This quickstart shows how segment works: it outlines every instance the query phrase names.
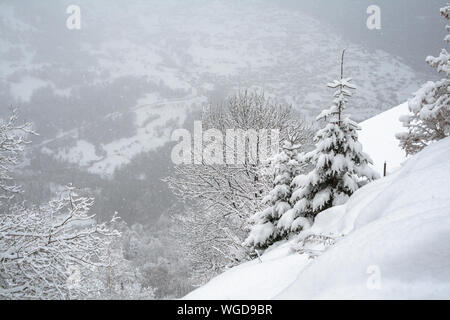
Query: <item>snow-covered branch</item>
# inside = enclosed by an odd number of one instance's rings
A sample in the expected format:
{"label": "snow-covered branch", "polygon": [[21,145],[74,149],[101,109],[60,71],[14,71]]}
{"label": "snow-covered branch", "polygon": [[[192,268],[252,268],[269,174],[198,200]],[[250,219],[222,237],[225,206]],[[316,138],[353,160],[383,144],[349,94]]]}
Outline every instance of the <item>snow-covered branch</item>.
{"label": "snow-covered branch", "polygon": [[[420,88],[409,101],[408,107],[411,113],[403,116],[399,119],[407,130],[406,132],[399,133],[395,136],[400,140],[400,146],[405,150],[407,154],[415,154],[434,141],[440,140],[450,135],[450,54],[446,49],[442,49],[441,54],[437,57],[428,56],[425,61],[439,73],[445,74],[445,78],[435,82],[429,81]],[[442,16],[448,20],[450,11],[450,4],[440,10]],[[444,39],[446,43],[450,42],[450,35],[447,35]],[[450,31],[450,27],[448,25],[445,30]]]}
{"label": "snow-covered branch", "polygon": [[[88,297],[100,289],[92,279],[92,275],[100,268],[109,266],[107,253],[108,247],[114,239],[121,234],[110,225],[117,220],[116,216],[108,223],[97,223],[94,216],[89,214],[94,199],[78,196],[72,187],[68,187],[67,191],[60,195],[59,199],[53,200],[47,205],[37,208],[28,209],[17,205],[11,213],[0,214],[0,247],[2,251],[0,255],[0,275],[3,284],[0,288],[0,297],[8,299],[53,299],[84,298]],[[77,270],[80,276],[77,283],[70,285],[72,270]],[[86,278],[86,274],[91,274],[91,279]]]}
{"label": "snow-covered branch", "polygon": [[4,121],[0,119],[0,204],[5,201],[13,198],[15,193],[16,194],[21,191],[21,188],[14,183],[12,175],[12,170],[19,162],[25,147],[29,142],[27,136],[36,134],[32,129],[31,123],[27,122],[20,124],[18,122],[18,110],[14,109],[10,117]]}

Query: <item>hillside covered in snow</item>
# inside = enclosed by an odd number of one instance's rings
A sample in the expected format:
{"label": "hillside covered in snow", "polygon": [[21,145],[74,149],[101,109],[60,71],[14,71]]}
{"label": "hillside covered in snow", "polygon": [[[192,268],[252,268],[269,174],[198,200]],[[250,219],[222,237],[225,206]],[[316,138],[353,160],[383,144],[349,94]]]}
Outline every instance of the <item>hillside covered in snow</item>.
{"label": "hillside covered in snow", "polygon": [[388,173],[392,172],[399,168],[404,161],[406,160],[405,151],[400,148],[399,142],[395,137],[396,133],[404,131],[402,124],[399,120],[400,116],[409,113],[408,104],[407,102],[383,112],[375,116],[360,123],[361,131],[358,133],[360,141],[364,147],[364,151],[370,155],[373,161],[373,167],[382,176],[384,163],[386,162]]}
{"label": "hillside covered in snow", "polygon": [[[0,162],[0,300],[118,299],[344,299],[450,298],[450,66],[450,52],[442,46],[450,44],[450,4],[443,5],[442,0],[400,0],[374,4],[369,0],[348,1],[282,0],[135,0],[131,1],[85,0],[30,1],[0,0]],[[180,301],[186,311],[190,302]]]}
{"label": "hillside covered in snow", "polygon": [[[25,6],[19,1],[1,1],[0,6],[0,96],[5,106],[18,106],[25,118],[31,119],[39,135],[33,138],[34,145],[27,150],[28,165],[23,171],[23,179],[39,183],[25,183],[27,192],[34,194],[50,193],[54,186],[61,187],[67,179],[97,191],[98,202],[94,211],[100,215],[118,210],[128,223],[154,223],[166,209],[165,203],[175,201],[161,179],[173,172],[171,164],[166,161],[172,147],[170,136],[172,131],[182,127],[191,128],[192,122],[205,103],[218,102],[240,89],[263,90],[266,94],[294,107],[306,117],[313,117],[329,98],[329,92],[323,84],[337,74],[340,49],[347,48],[349,58],[346,67],[358,85],[358,93],[349,109],[355,120],[362,120],[389,108],[394,101],[400,103],[428,77],[406,63],[405,59],[379,47],[375,51],[344,37],[324,21],[310,16],[300,8],[291,8],[280,2],[254,1],[144,1],[120,2],[83,0],[76,3],[81,7],[83,23],[81,30],[70,30],[64,25],[68,16],[65,12],[70,2],[29,3]],[[0,109],[0,116],[7,114],[7,107]]]}
{"label": "hillside covered in snow", "polygon": [[[318,215],[312,228],[287,241],[275,243],[260,258],[232,268],[186,296],[185,299],[433,299],[437,298],[446,299],[450,297],[450,180],[450,139],[446,138],[429,146],[406,161],[400,169],[359,189],[346,204],[328,209]],[[371,152],[376,164],[383,161],[381,151],[391,149],[396,138],[386,142],[381,134],[364,144],[366,151]],[[362,124],[363,130],[362,139],[364,143],[364,131],[380,125],[379,121],[401,110],[404,106],[400,106]],[[394,165],[399,165],[404,160],[397,157],[386,159]]]}

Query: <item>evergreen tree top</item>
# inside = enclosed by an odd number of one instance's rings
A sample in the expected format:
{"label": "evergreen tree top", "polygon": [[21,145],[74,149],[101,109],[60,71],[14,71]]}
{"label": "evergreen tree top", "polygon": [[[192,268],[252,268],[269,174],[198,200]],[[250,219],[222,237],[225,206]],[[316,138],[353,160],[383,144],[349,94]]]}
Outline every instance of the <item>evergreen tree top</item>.
{"label": "evergreen tree top", "polygon": [[326,85],[333,89],[337,89],[334,93],[333,98],[334,96],[333,103],[328,109],[322,111],[316,119],[317,120],[321,120],[323,119],[331,123],[338,123],[340,126],[342,123],[342,113],[348,101],[348,98],[352,96],[350,89],[356,89],[356,86],[351,83],[352,78],[344,78],[344,62],[345,48],[342,53],[341,68],[340,80],[334,80]]}

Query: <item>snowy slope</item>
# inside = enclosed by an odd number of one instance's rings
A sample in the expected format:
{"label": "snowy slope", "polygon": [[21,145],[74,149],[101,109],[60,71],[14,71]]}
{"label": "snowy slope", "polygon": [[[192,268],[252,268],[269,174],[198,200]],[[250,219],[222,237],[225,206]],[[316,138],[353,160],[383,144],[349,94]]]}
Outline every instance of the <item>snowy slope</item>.
{"label": "snowy slope", "polygon": [[[255,260],[231,269],[185,297],[187,299],[264,299],[268,298],[287,299],[339,299],[343,298],[358,299],[387,299],[450,298],[450,137],[430,146],[407,161],[401,169],[358,190],[345,205],[332,208],[319,214],[313,227],[297,239],[293,239],[270,250],[262,256],[262,262]],[[327,237],[329,245],[304,241],[305,245],[301,246],[299,240],[313,237]],[[309,258],[312,254],[318,254],[317,258]]]}
{"label": "snowy slope", "polygon": [[405,103],[381,113],[371,118],[360,123],[361,129],[362,129],[359,133],[359,139],[364,148],[364,152],[368,153],[374,162],[374,167],[381,175],[383,172],[383,167],[385,161],[387,164],[387,172],[389,173],[400,167],[401,163],[406,160],[405,153],[399,146],[399,141],[395,138],[395,134],[399,132],[405,131],[399,119],[400,116],[409,113],[407,101]]}
{"label": "snowy slope", "polygon": [[264,263],[260,263],[258,259],[248,262],[233,268],[213,279],[204,286],[187,295],[184,299],[240,299],[244,300],[249,299],[263,300],[272,298],[294,282],[297,276],[296,269],[301,269],[309,263],[307,256],[303,255],[295,254],[291,248],[290,244],[285,242],[274,250],[265,254],[261,258]]}

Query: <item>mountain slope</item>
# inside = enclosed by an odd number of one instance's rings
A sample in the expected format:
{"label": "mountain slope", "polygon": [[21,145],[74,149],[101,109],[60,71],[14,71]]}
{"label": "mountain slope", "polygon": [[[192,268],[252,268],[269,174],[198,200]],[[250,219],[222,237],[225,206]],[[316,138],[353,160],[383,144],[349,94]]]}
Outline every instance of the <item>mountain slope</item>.
{"label": "mountain slope", "polygon": [[431,145],[407,161],[402,168],[390,175],[367,185],[356,192],[345,205],[334,207],[319,214],[313,227],[296,238],[269,249],[261,258],[231,269],[185,297],[187,299],[334,299],[348,298],[353,299],[391,299],[450,298],[450,137]]}
{"label": "mountain slope", "polygon": [[399,146],[399,141],[395,138],[395,134],[399,132],[405,131],[399,119],[400,116],[409,113],[407,102],[381,113],[371,118],[360,123],[361,130],[359,133],[359,140],[362,144],[364,148],[364,151],[370,155],[374,163],[373,166],[381,175],[383,172],[384,161],[387,165],[387,173],[392,172],[400,167],[401,163],[406,160],[405,152]]}
{"label": "mountain slope", "polygon": [[172,173],[170,133],[181,127],[190,128],[206,102],[221,103],[226,96],[246,88],[264,90],[265,94],[292,105],[306,117],[314,117],[330,100],[332,94],[325,84],[339,75],[339,57],[342,49],[347,48],[346,73],[354,79],[358,89],[348,110],[356,120],[362,120],[389,108],[395,100],[399,103],[429,77],[406,65],[404,60],[385,51],[383,47],[372,51],[357,41],[353,42],[323,21],[311,17],[300,9],[287,8],[278,2],[225,0],[170,1],[140,0],[124,2],[101,0],[79,0],[76,4],[81,7],[82,26],[80,30],[66,29],[67,1],[29,2],[6,0],[0,2],[0,97],[5,107],[0,108],[0,118],[10,115],[7,106],[18,106],[24,119],[32,120],[37,133],[28,151],[22,177],[27,193],[36,195],[36,202],[46,201],[52,185],[63,185],[68,181],[95,191],[96,201],[95,213],[108,219],[115,210],[129,223],[152,223],[175,199],[161,179]]}

